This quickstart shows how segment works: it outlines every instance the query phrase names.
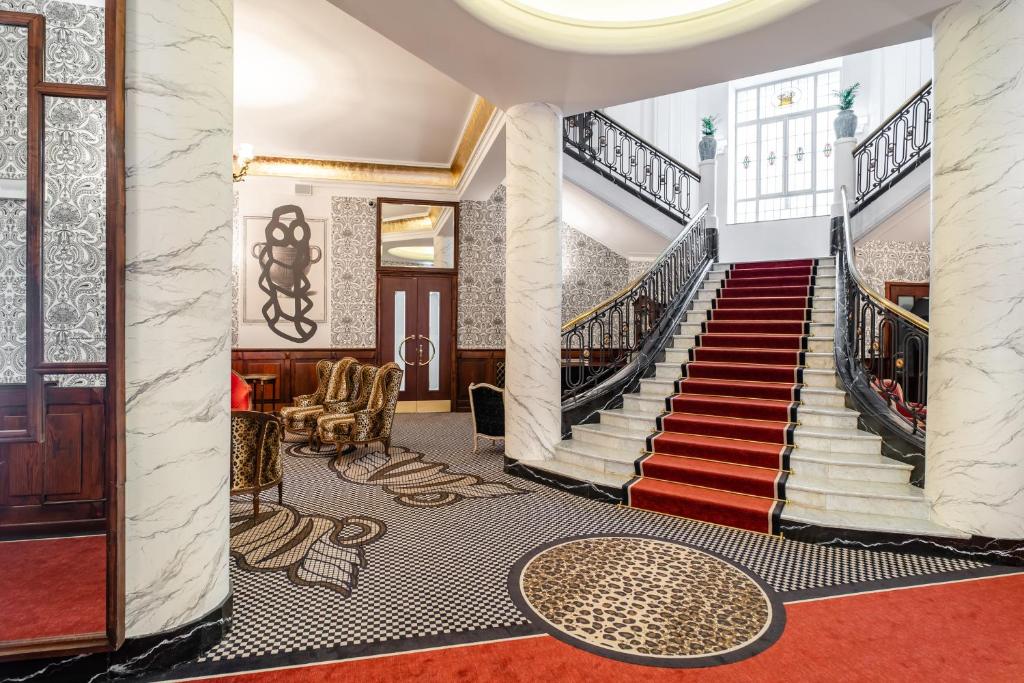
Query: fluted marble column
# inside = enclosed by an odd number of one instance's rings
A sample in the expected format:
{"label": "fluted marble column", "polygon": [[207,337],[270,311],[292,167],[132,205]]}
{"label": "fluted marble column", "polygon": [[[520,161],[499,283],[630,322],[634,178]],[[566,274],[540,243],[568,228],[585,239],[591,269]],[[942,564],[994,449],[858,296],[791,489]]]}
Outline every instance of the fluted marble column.
{"label": "fluted marble column", "polygon": [[128,0],[126,23],[126,165],[127,169],[126,274],[126,630],[129,638],[174,629],[213,611],[229,594],[228,561],[229,386],[231,298],[232,130],[232,0],[181,3]]}
{"label": "fluted marble column", "polygon": [[538,460],[550,458],[561,435],[561,369],[560,346],[561,307],[561,252],[562,114],[558,108],[548,104],[533,103],[514,106],[506,112],[506,182],[507,186],[506,265],[506,375],[505,411],[506,455],[521,460]]}
{"label": "fluted marble column", "polygon": [[952,528],[987,537],[1024,539],[1024,220],[1024,71],[1024,0],[963,0],[942,11],[934,20],[935,120],[933,151],[931,290],[926,491],[936,521]]}

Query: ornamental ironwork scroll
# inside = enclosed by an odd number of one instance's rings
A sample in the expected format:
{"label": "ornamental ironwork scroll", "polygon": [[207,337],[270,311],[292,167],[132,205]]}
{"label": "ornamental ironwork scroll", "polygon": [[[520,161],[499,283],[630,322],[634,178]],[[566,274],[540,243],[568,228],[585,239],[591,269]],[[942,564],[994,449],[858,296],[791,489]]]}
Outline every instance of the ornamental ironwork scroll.
{"label": "ornamental ironwork scroll", "polygon": [[270,329],[280,337],[299,343],[307,342],[317,332],[317,323],[309,316],[314,304],[311,295],[312,288],[309,278],[310,267],[319,262],[323,256],[321,248],[310,243],[312,233],[301,208],[295,205],[285,205],[276,208],[265,229],[265,241],[253,244],[252,255],[260,264],[258,286],[268,297],[260,310]]}
{"label": "ornamental ironwork scroll", "polygon": [[932,117],[932,82],[929,81],[888,118],[860,144],[854,150],[856,177],[855,206],[851,208],[851,215],[868,204],[901,177],[915,168],[930,157]]}

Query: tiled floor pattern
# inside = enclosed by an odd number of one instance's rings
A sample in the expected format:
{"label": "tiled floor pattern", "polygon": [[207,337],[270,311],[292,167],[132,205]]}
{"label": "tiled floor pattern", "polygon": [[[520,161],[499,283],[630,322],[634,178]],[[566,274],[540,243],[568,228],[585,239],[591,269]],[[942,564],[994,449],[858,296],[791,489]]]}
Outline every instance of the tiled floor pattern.
{"label": "tiled floor pattern", "polygon": [[[472,454],[468,414],[397,416],[392,461],[360,449],[331,468],[330,459],[286,457],[285,503],[300,514],[334,519],[367,518],[381,522],[384,531],[360,547],[350,592],[290,580],[288,571],[250,571],[233,558],[234,624],[230,634],[200,660],[197,671],[256,668],[271,660],[297,663],[364,646],[368,654],[375,644],[455,636],[464,641],[498,628],[519,632],[534,630],[510,598],[507,583],[511,567],[534,548],[561,538],[598,534],[637,534],[677,541],[710,550],[743,566],[779,592],[792,591],[960,571],[984,566],[972,561],[816,546],[584,499],[504,474],[500,446]],[[276,491],[264,493],[266,503],[276,502]],[[345,529],[334,539],[344,545]]]}

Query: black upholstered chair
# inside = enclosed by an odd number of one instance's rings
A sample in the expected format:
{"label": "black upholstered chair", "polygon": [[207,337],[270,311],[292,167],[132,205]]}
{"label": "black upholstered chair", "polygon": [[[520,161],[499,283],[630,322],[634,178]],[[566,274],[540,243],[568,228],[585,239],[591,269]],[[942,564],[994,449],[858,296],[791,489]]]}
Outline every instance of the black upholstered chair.
{"label": "black upholstered chair", "polygon": [[503,389],[489,384],[470,384],[468,388],[474,427],[473,438],[473,451],[478,452],[478,439],[482,437],[493,442],[504,441],[505,432],[504,415],[504,394]]}

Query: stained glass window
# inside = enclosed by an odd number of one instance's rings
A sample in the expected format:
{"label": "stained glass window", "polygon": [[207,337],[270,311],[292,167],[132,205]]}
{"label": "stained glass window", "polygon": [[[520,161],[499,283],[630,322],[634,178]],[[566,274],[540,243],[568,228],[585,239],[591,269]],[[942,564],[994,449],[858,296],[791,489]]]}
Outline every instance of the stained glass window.
{"label": "stained glass window", "polygon": [[833,91],[840,88],[840,70],[828,70],[736,90],[734,137],[736,144],[730,176],[734,192],[734,221],[740,223],[830,214],[834,182],[832,150],[835,139],[832,123],[835,116]]}

